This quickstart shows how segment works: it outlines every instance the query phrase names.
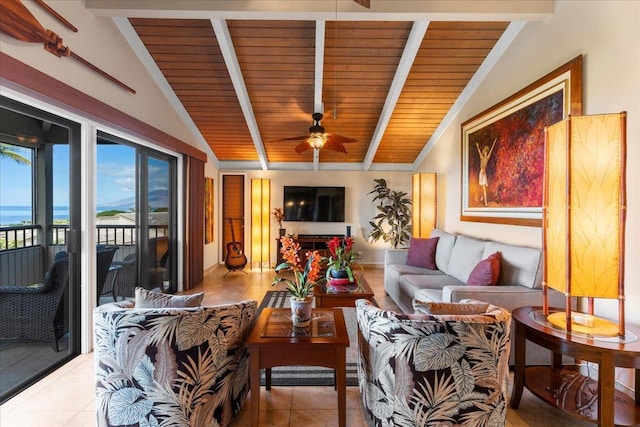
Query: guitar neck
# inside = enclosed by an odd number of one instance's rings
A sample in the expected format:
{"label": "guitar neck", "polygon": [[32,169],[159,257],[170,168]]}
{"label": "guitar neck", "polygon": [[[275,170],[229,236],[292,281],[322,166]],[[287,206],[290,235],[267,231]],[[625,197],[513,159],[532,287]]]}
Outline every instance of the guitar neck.
{"label": "guitar neck", "polygon": [[234,219],[230,218],[228,220],[230,227],[231,232],[232,242],[235,242],[236,241],[233,224],[233,220]]}

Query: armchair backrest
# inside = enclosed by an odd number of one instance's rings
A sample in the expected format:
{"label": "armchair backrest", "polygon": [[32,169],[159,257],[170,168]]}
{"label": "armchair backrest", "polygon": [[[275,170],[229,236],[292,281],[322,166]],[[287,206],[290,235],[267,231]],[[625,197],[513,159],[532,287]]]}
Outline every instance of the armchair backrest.
{"label": "armchair backrest", "polygon": [[153,425],[194,426],[227,425],[240,409],[249,389],[248,374],[248,352],[243,343],[254,324],[257,308],[257,301],[244,301],[210,307],[136,309],[131,301],[105,304],[94,309],[94,346],[96,366],[96,405],[98,427],[121,425]]}
{"label": "armchair backrest", "polygon": [[473,315],[437,315],[396,313],[379,309],[366,300],[357,300],[356,305],[358,325],[358,360],[359,384],[364,406],[376,425],[400,426],[413,425],[504,425],[506,421],[506,402],[511,316],[506,310],[490,305],[486,313]]}
{"label": "armchair backrest", "polygon": [[54,293],[60,298],[61,298],[68,282],[69,274],[69,262],[68,258],[62,258],[54,261],[45,277],[44,285],[47,292]]}

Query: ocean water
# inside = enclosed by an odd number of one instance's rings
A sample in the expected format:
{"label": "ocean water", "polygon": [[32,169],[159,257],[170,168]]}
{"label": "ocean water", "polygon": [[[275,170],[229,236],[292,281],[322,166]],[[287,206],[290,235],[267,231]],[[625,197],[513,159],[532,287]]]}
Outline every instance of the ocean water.
{"label": "ocean water", "polygon": [[[7,226],[16,225],[31,224],[32,218],[32,213],[31,206],[0,206],[0,226]],[[69,220],[69,210],[68,206],[54,206],[53,215],[55,220]]]}

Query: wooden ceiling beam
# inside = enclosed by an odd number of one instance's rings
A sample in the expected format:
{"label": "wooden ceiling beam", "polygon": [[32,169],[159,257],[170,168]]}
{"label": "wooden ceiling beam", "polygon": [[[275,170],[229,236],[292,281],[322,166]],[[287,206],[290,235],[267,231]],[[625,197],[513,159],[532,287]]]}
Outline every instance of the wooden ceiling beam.
{"label": "wooden ceiling beam", "polygon": [[426,32],[429,25],[429,21],[415,21],[409,35],[388,94],[363,162],[363,170],[368,171],[371,167],[377,150],[379,146],[394,109],[399,98],[414,60],[419,50]]}
{"label": "wooden ceiling beam", "polygon": [[[323,97],[323,82],[324,62],[325,34],[325,21],[316,21],[315,46],[315,69],[314,92],[314,109],[313,113],[319,112],[324,114]],[[313,164],[313,170],[317,171],[319,167],[319,149],[314,149]]]}
{"label": "wooden ceiling beam", "polygon": [[268,167],[266,153],[257,123],[242,73],[226,21],[218,19],[210,19],[228,70],[250,134],[254,144],[262,169],[267,171]]}

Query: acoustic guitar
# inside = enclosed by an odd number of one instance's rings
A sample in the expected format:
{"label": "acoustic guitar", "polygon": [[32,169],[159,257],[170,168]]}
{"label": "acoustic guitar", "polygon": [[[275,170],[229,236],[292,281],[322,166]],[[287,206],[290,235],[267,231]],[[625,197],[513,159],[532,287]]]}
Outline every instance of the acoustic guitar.
{"label": "acoustic guitar", "polygon": [[229,225],[230,225],[232,241],[227,243],[226,247],[227,251],[225,261],[225,267],[229,270],[242,270],[246,266],[247,262],[247,258],[244,253],[242,248],[242,244],[236,241],[235,236],[232,218],[228,218]]}

